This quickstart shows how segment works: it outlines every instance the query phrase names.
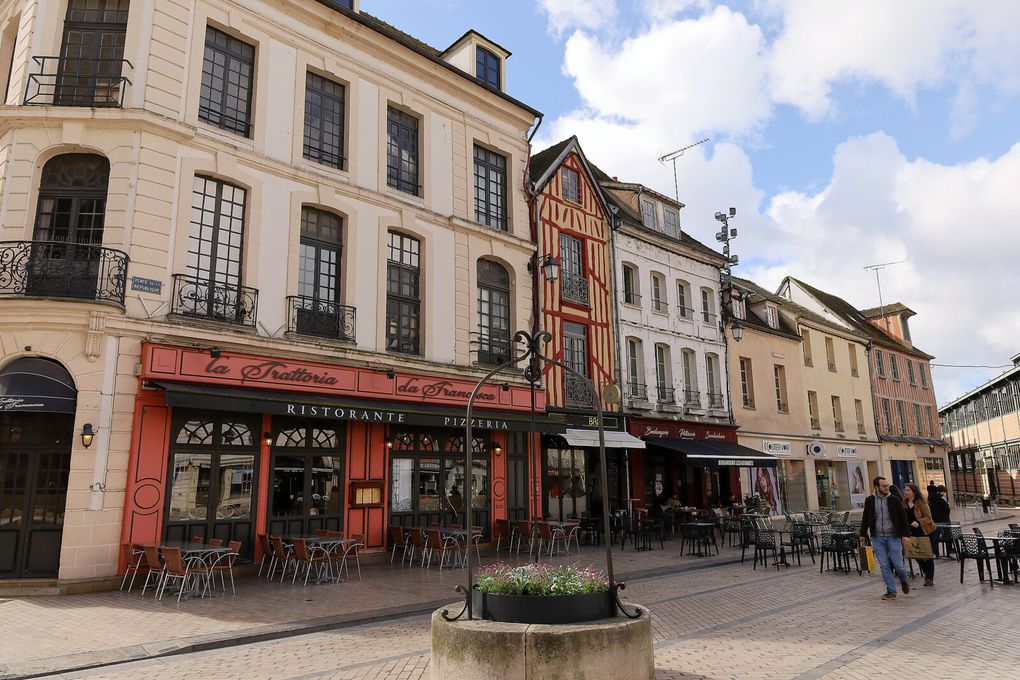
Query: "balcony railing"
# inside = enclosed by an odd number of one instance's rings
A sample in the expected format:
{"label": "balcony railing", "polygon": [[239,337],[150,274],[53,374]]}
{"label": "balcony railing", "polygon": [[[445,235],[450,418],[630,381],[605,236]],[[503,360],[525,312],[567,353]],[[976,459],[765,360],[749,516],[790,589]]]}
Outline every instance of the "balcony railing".
{"label": "balcony railing", "polygon": [[356,342],[356,308],[354,307],[304,296],[288,296],[288,332],[350,342]]}
{"label": "balcony railing", "polygon": [[641,304],[641,295],[633,292],[628,294],[629,293],[624,292],[624,303],[629,305],[640,306]]}
{"label": "balcony railing", "polygon": [[569,272],[564,271],[561,275],[561,299],[580,305],[589,306],[589,282],[584,276]]}
{"label": "balcony railing", "polygon": [[829,361],[827,362],[828,370],[831,372],[836,372],[836,365],[835,361]]}
{"label": "balcony railing", "polygon": [[684,397],[684,405],[688,408],[700,408],[701,404],[700,396],[700,392],[696,390],[685,390],[683,391]]}
{"label": "balcony railing", "polygon": [[680,306],[682,307],[678,307],[678,317],[683,320],[692,321],[694,318],[695,311],[693,308]]}
{"label": "balcony railing", "polygon": [[588,389],[587,385],[582,380],[571,374],[564,373],[564,393],[565,405],[573,407],[589,408],[593,406],[592,396]]}
{"label": "balcony railing", "polygon": [[755,403],[753,398],[749,396],[742,396],[742,403],[744,407],[752,409],[755,408]]}
{"label": "balcony railing", "polygon": [[865,424],[859,423],[857,427],[858,434],[863,435],[867,434],[866,433],[866,429],[864,425]]}
{"label": "balcony railing", "polygon": [[124,304],[129,258],[125,252],[97,245],[49,241],[0,241],[0,296],[37,296],[91,300]]}
{"label": "balcony railing", "polygon": [[639,383],[632,382],[627,385],[627,396],[633,400],[646,401],[647,399],[647,385]]}
{"label": "balcony railing", "polygon": [[820,430],[820,420],[816,417],[810,417],[810,423],[811,429],[816,430]]}
{"label": "balcony railing", "polygon": [[844,430],[844,426],[842,421],[838,420],[834,420],[834,427],[836,432],[843,432]]}
{"label": "balcony railing", "polygon": [[497,366],[520,354],[520,347],[513,345],[509,333],[487,329],[471,334],[470,344],[473,357],[475,362],[481,365]]}
{"label": "balcony railing", "polygon": [[812,357],[808,356],[804,356],[804,365],[807,367],[813,367],[813,362]]}
{"label": "balcony railing", "polygon": [[173,292],[171,300],[171,313],[226,323],[255,327],[256,321],[258,290],[254,288],[212,281],[182,274],[173,274]]}
{"label": "balcony railing", "polygon": [[709,325],[715,325],[717,316],[713,313],[703,311],[701,313],[702,323]]}
{"label": "balcony railing", "polygon": [[719,410],[724,408],[723,403],[723,394],[719,392],[712,392],[711,390],[708,394],[708,400],[709,408]]}
{"label": "balcony railing", "polygon": [[25,105],[44,105],[101,108],[122,108],[126,87],[132,82],[122,74],[124,64],[133,69],[131,62],[123,59],[73,58],[53,56],[32,57],[38,66],[38,72],[29,74],[26,88]]}
{"label": "balcony railing", "polygon": [[657,394],[657,403],[662,404],[675,404],[675,388],[663,386],[657,386],[656,390]]}
{"label": "balcony railing", "polygon": [[668,303],[664,300],[652,298],[652,310],[657,313],[668,314]]}

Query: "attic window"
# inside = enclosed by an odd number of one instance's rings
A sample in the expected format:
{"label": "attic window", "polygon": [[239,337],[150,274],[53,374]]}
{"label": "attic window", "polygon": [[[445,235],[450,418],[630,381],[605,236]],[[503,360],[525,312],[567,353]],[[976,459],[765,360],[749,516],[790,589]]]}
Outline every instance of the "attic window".
{"label": "attic window", "polygon": [[766,319],[768,326],[772,328],[777,329],[779,325],[778,322],[778,311],[776,307],[770,305],[766,305]]}
{"label": "attic window", "polygon": [[476,77],[483,82],[497,89],[501,89],[501,65],[499,57],[492,52],[482,47],[478,46],[476,49]]}

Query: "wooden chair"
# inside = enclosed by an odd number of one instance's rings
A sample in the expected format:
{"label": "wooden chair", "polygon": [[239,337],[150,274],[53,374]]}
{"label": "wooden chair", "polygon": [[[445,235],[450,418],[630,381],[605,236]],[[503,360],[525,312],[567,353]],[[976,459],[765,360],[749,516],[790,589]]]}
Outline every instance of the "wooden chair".
{"label": "wooden chair", "polygon": [[199,557],[182,558],[182,552],[180,548],[163,548],[164,567],[161,585],[158,594],[157,599],[161,600],[168,583],[172,580],[180,580],[180,586],[177,601],[179,603],[187,587],[189,579],[204,579],[204,584],[200,596],[204,597],[209,588],[211,572],[209,566]]}
{"label": "wooden chair", "polygon": [[329,578],[331,569],[328,551],[320,546],[309,546],[305,539],[294,539],[292,550],[292,559],[295,564],[294,573],[292,577],[292,583],[296,582],[296,578],[301,568],[305,568],[305,576],[304,585],[307,586],[308,579],[313,568],[319,569],[317,579],[322,580],[324,570]]}
{"label": "wooden chair", "polygon": [[494,530],[493,537],[496,543],[496,552],[498,553],[500,550],[502,540],[506,538],[512,549],[512,532],[509,520],[502,519],[494,521]]}
{"label": "wooden chair", "polygon": [[525,538],[529,541],[529,554],[532,552],[534,541],[531,522],[527,520],[515,520],[512,525],[515,533],[515,539],[517,542],[517,554],[520,553],[522,543]]}
{"label": "wooden chair", "polygon": [[[225,592],[225,574],[229,574],[231,585],[232,594],[236,594],[233,571],[233,567],[236,560],[239,556],[240,549],[242,545],[242,541],[231,541],[228,545],[228,552],[218,556],[211,566],[212,575],[219,574],[221,579],[221,587]],[[213,577],[213,584],[215,582]]]}
{"label": "wooden chair", "polygon": [[403,528],[399,526],[390,526],[390,540],[392,548],[391,553],[391,564],[394,558],[396,550],[398,547],[403,549],[401,565],[407,559],[408,549],[411,547]]}
{"label": "wooden chair", "polygon": [[214,538],[209,540],[208,545],[211,547],[223,547],[223,540],[218,538]]}
{"label": "wooden chair", "polygon": [[410,554],[409,563],[413,563],[415,551],[418,551],[422,556],[424,565],[424,557],[427,550],[427,540],[425,532],[423,529],[415,527],[410,529],[408,533],[408,539],[410,543]]}

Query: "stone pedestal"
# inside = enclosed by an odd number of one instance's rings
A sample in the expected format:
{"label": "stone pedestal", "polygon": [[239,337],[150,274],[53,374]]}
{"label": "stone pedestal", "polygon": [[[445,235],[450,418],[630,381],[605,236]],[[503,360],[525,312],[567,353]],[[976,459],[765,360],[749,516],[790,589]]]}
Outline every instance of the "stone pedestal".
{"label": "stone pedestal", "polygon": [[[623,616],[580,624],[552,625],[505,623],[483,620],[446,622],[439,609],[432,615],[432,635],[431,678],[437,680],[460,678],[475,680],[603,680],[654,680],[651,618],[647,609],[627,604],[627,610],[641,609],[641,618],[630,619]],[[462,605],[458,603],[442,608],[454,612],[459,611]]]}

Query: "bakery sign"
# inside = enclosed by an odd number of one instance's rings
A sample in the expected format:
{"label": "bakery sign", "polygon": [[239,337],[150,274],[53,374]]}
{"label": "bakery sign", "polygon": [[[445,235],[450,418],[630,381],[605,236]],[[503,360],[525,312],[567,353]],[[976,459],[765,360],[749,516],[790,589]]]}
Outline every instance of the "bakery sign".
{"label": "bakery sign", "polygon": [[704,441],[719,441],[736,442],[735,431],[714,426],[710,426],[694,423],[670,421],[648,420],[632,418],[628,426],[628,432],[634,436],[646,439],[654,439],[659,438]]}

